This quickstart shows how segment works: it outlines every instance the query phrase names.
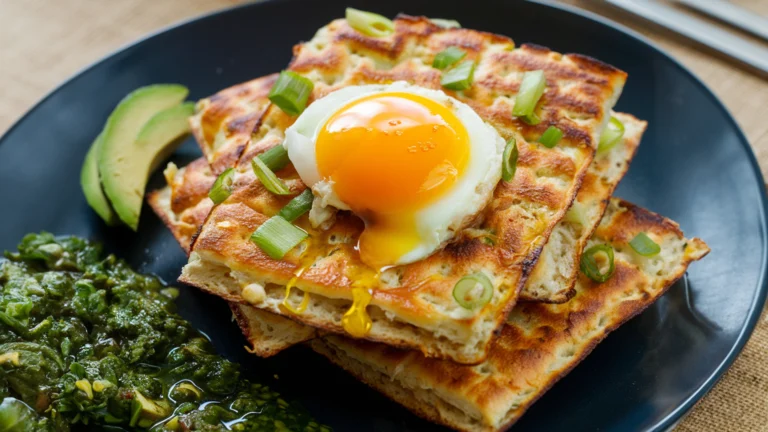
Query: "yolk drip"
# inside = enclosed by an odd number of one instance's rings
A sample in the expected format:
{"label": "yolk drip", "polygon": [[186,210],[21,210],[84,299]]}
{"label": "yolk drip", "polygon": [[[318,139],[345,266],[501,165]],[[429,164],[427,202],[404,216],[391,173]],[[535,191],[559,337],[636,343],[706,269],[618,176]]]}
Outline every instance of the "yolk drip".
{"label": "yolk drip", "polygon": [[372,325],[372,321],[366,310],[368,305],[371,300],[372,296],[370,289],[358,286],[352,288],[353,303],[349,309],[342,318],[342,326],[346,332],[355,337],[362,338],[369,332]]}
{"label": "yolk drip", "polygon": [[362,338],[369,332],[372,326],[372,321],[367,312],[367,308],[373,297],[373,291],[378,284],[380,279],[381,273],[377,271],[372,271],[369,267],[363,266],[351,265],[346,268],[347,277],[354,281],[351,290],[353,302],[349,309],[342,318],[342,326],[346,332],[355,337]]}
{"label": "yolk drip", "polygon": [[280,306],[284,308],[294,314],[299,315],[303,313],[306,309],[309,303],[309,293],[305,290],[302,301],[299,306],[295,308],[289,303],[289,299],[291,291],[291,289],[295,284],[299,276],[294,276],[289,282],[286,286],[285,298],[284,299]]}
{"label": "yolk drip", "polygon": [[416,212],[442,197],[456,182],[468,163],[470,152],[468,133],[462,123],[450,108],[423,96],[400,92],[376,94],[353,101],[331,116],[318,135],[316,143],[317,166],[322,177],[333,182],[333,189],[340,199],[365,221],[366,227],[359,240],[359,248],[362,260],[376,269],[395,263],[421,241],[416,228]]}

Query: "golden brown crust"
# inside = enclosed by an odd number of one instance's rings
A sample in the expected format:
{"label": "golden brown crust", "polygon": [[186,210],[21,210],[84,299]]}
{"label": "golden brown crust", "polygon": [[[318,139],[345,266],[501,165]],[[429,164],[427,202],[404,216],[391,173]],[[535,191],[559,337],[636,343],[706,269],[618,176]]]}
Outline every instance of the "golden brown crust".
{"label": "golden brown crust", "polygon": [[[521,303],[515,308],[492,346],[486,361],[478,366],[465,366],[443,360],[425,358],[416,353],[399,350],[385,345],[333,336],[312,340],[312,347],[368,384],[429,419],[460,430],[495,431],[508,428],[547,390],[586,356],[609,333],[650,305],[666,291],[673,282],[682,276],[690,263],[705,256],[710,250],[700,239],[686,240],[675,223],[658,215],[620,200],[612,199],[605,216],[589,244],[608,243],[616,250],[616,271],[606,283],[595,283],[582,275],[578,280],[575,296],[565,304]],[[628,249],[626,242],[641,231],[649,233],[663,248],[659,257],[643,258]]]}
{"label": "golden brown crust", "polygon": [[312,339],[317,335],[314,328],[303,325],[281,316],[277,315],[239,303],[230,303],[230,307],[237,322],[246,339],[251,343],[251,348],[245,348],[251,353],[261,357],[270,357],[291,346]]}
{"label": "golden brown crust", "polygon": [[[424,18],[402,17],[395,21],[396,29],[394,36],[378,39],[362,36],[340,19],[321,29],[311,41],[297,46],[291,68],[314,81],[313,99],[345,86],[403,80],[439,90],[439,72],[430,66],[434,55],[449,45],[461,45],[477,63],[474,87],[462,93],[447,92],[470,106],[506,138],[516,137],[520,154],[516,175],[512,182],[499,184],[478,229],[496,237],[494,246],[476,237],[459,233],[451,245],[420,262],[398,267],[397,284],[375,286],[371,306],[374,325],[367,338],[419,349],[431,356],[450,357],[459,362],[478,362],[483,358],[493,332],[516,301],[516,297],[551,230],[569,206],[594,153],[593,147],[627,76],[623,72],[607,67],[599,67],[584,59],[527,46],[516,49],[508,38],[466,29],[443,30]],[[288,201],[268,193],[256,180],[250,169],[250,158],[281,141],[283,131],[293,120],[276,107],[271,105],[239,162],[239,189],[212,211],[193,247],[203,261],[225,265],[244,280],[253,279],[266,284],[285,285],[299,269],[311,264],[295,282],[297,294],[308,292],[313,300],[306,312],[291,318],[335,332],[344,332],[339,322],[345,306],[335,302],[350,302],[354,269],[364,267],[353,247],[363,225],[352,216],[340,217],[328,232],[312,232],[312,260],[292,254],[278,262],[269,258],[247,238],[259,225]],[[543,69],[549,85],[537,112],[543,121],[533,128],[511,116],[514,95],[526,70]],[[457,280],[466,274],[482,270],[491,277],[495,288],[494,300],[473,316],[458,313],[451,292]],[[548,149],[534,142],[549,125],[557,125],[565,134],[556,148]],[[268,289],[268,300],[260,307],[276,313],[287,314],[279,306],[282,294],[281,288]],[[296,194],[305,188],[293,171],[280,174]],[[181,280],[207,290],[213,282],[198,279],[186,270]],[[329,241],[332,237],[349,239],[344,244]]]}
{"label": "golden brown crust", "polygon": [[213,172],[218,174],[235,163],[246,146],[254,129],[258,127],[261,117],[269,104],[267,96],[278,75],[272,74],[222,90],[211,97],[198,101],[196,114],[190,118],[190,124],[194,135]]}
{"label": "golden brown crust", "polygon": [[521,301],[533,301],[553,303],[563,303],[575,295],[575,285],[578,275],[579,263],[584,246],[598,225],[608,204],[608,200],[628,169],[629,164],[637,149],[647,124],[628,114],[614,113],[613,115],[625,125],[625,133],[622,141],[609,151],[597,153],[584,178],[571,209],[572,217],[561,220],[554,229],[520,295]]}
{"label": "golden brown crust", "polygon": [[150,192],[147,196],[147,201],[154,211],[161,219],[185,252],[189,254],[191,242],[213,206],[213,202],[208,197],[208,193],[216,177],[212,172],[205,158],[201,158],[180,169],[174,175],[170,184],[164,188]]}

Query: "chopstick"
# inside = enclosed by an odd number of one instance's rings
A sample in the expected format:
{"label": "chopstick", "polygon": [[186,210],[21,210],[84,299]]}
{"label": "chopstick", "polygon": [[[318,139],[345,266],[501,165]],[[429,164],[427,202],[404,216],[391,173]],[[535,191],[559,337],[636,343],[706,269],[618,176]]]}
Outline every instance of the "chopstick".
{"label": "chopstick", "polygon": [[768,19],[765,18],[739,6],[723,0],[676,0],[681,4],[723,21],[763,39],[768,41]]}
{"label": "chopstick", "polygon": [[732,34],[704,21],[688,15],[674,8],[653,0],[636,1],[632,0],[605,0],[613,5],[689,38],[754,68],[768,75],[768,49],[757,44]]}

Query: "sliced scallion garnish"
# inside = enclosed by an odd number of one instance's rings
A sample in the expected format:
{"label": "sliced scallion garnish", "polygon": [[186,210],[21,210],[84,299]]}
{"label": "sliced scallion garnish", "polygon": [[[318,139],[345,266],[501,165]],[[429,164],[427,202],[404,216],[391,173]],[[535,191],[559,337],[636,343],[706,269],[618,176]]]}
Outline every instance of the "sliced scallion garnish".
{"label": "sliced scallion garnish", "polygon": [[467,60],[460,63],[455,67],[448,71],[442,73],[441,84],[446,89],[458,91],[465,90],[471,87],[473,79],[475,64],[473,60]]}
{"label": "sliced scallion garnish", "polygon": [[587,221],[587,207],[579,201],[574,201],[571,206],[566,213],[564,220],[571,223],[579,224],[586,227]]}
{"label": "sliced scallion garnish", "polygon": [[541,118],[534,112],[528,115],[518,117],[521,120],[525,123],[532,126],[539,125],[537,124],[541,123]]}
{"label": "sliced scallion garnish", "polygon": [[436,18],[430,18],[431,21],[435,24],[443,28],[449,29],[452,28],[461,28],[461,24],[457,21],[455,20]]}
{"label": "sliced scallion garnish", "polygon": [[489,278],[482,272],[478,272],[471,275],[462,277],[455,285],[453,291],[453,297],[460,306],[467,309],[474,309],[478,307],[482,307],[490,301],[493,295],[493,285]]}
{"label": "sliced scallion garnish", "polygon": [[312,191],[306,188],[303,192],[291,200],[286,206],[282,208],[278,214],[286,220],[292,222],[311,209],[314,197]]}
{"label": "sliced scallion garnish", "polygon": [[657,255],[661,250],[660,246],[656,243],[644,232],[639,232],[629,243],[632,249],[637,253],[642,256],[648,257]]}
{"label": "sliced scallion garnish", "polygon": [[609,121],[601,135],[597,151],[602,152],[609,150],[617,145],[621,140],[625,132],[625,128],[622,122],[615,117],[611,117]]}
{"label": "sliced scallion garnish", "polygon": [[515,174],[516,170],[516,166],[518,158],[518,150],[515,138],[511,138],[507,143],[505,149],[503,153],[502,168],[502,176],[503,180],[508,182],[512,180]]}
{"label": "sliced scallion garnish", "polygon": [[543,145],[548,148],[552,148],[555,147],[562,137],[564,133],[558,128],[553,126],[549,126],[539,139],[539,143]]}
{"label": "sliced scallion garnish", "polygon": [[454,46],[450,46],[437,54],[434,59],[432,65],[433,67],[441,70],[446,68],[456,63],[462,59],[466,56],[466,52],[459,48]]}
{"label": "sliced scallion garnish", "polygon": [[278,171],[285,167],[290,160],[289,159],[287,151],[282,145],[277,145],[258,155],[258,157],[272,172]]}
{"label": "sliced scallion garnish", "polygon": [[276,105],[283,111],[290,115],[294,116],[300,114],[306,107],[307,102],[314,86],[312,81],[292,71],[282,71],[274,85],[272,87],[268,96],[269,100]]}
{"label": "sliced scallion garnish", "polygon": [[537,71],[530,71],[525,73],[522,80],[519,91],[516,97],[515,104],[512,111],[513,115],[518,117],[529,116],[534,112],[536,105],[543,94],[546,87],[546,78],[543,71],[539,70]]}
{"label": "sliced scallion garnish", "polygon": [[[580,265],[581,271],[589,278],[596,282],[602,283],[606,281],[611,277],[615,270],[614,259],[614,252],[612,248],[605,244],[593,246],[585,251],[582,255]],[[597,263],[601,256],[608,263]],[[601,267],[605,268],[607,264],[607,269],[603,273]]]}
{"label": "sliced scallion garnish", "polygon": [[215,204],[219,204],[227,199],[230,195],[232,190],[234,179],[234,168],[228,168],[218,176],[209,193],[209,197]]}
{"label": "sliced scallion garnish", "polygon": [[269,192],[279,195],[287,195],[292,194],[290,190],[265,164],[262,160],[257,157],[252,160],[252,168],[257,177]]}
{"label": "sliced scallion garnish", "polygon": [[270,258],[278,260],[283,258],[287,252],[291,250],[308,237],[307,233],[279,216],[273,216],[256,229],[250,238],[253,242],[263,250]]}
{"label": "sliced scallion garnish", "polygon": [[347,7],[345,17],[349,25],[356,30],[366,35],[374,37],[383,37],[393,34],[395,29],[393,21],[381,15],[369,12]]}

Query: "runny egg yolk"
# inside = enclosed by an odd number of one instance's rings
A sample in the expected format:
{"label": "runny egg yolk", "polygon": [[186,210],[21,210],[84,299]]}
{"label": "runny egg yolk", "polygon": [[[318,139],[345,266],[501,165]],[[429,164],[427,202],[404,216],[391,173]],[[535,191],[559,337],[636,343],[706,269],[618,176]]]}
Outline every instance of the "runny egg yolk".
{"label": "runny egg yolk", "polygon": [[332,182],[334,192],[357,215],[365,221],[366,227],[359,240],[358,246],[362,261],[375,268],[397,264],[398,260],[421,242],[416,223],[416,213],[443,196],[460,178],[469,161],[470,149],[468,134],[463,124],[450,108],[426,97],[404,92],[388,92],[371,95],[351,102],[331,116],[318,134],[315,145],[317,166],[321,177]]}

